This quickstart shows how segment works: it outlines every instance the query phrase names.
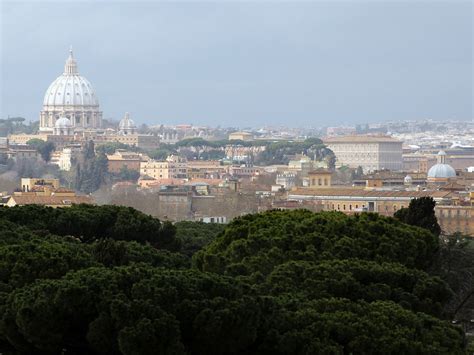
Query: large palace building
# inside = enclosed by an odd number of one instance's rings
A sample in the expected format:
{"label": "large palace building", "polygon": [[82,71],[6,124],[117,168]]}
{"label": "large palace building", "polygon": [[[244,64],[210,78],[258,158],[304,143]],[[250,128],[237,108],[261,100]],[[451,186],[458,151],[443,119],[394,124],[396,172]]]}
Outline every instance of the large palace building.
{"label": "large palace building", "polygon": [[369,172],[386,169],[396,171],[402,169],[402,142],[389,136],[352,135],[338,137],[331,137],[323,140],[326,145],[335,153],[336,159],[336,167],[345,166],[352,168],[362,167],[365,172]]}
{"label": "large palace building", "polygon": [[65,66],[64,73],[54,80],[48,88],[45,94],[43,102],[43,108],[40,114],[40,133],[53,133],[57,127],[56,122],[60,121],[62,126],[67,126],[72,128],[74,132],[79,132],[85,130],[101,128],[102,114],[99,107],[99,102],[90,82],[85,78],[79,74],[76,61],[73,55],[72,49],[70,49],[70,54],[66,61]]}

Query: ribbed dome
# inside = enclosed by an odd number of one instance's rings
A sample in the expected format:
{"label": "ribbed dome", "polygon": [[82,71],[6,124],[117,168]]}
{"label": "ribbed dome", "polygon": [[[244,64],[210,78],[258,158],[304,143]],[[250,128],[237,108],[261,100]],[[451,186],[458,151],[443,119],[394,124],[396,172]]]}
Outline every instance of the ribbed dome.
{"label": "ribbed dome", "polygon": [[78,73],[77,69],[77,65],[71,49],[68,59],[66,61],[64,73],[53,81],[47,90],[44,97],[43,104],[45,106],[65,106],[69,105],[74,106],[78,105],[83,106],[98,106],[99,104],[98,100],[90,82]]}
{"label": "ribbed dome", "polygon": [[72,49],[70,49],[68,58],[65,63],[63,74],[56,78],[49,86],[44,96],[43,103],[43,107],[40,113],[40,131],[49,133],[54,130],[56,121],[61,117],[67,117],[70,121],[75,131],[79,131],[85,129],[97,129],[101,127],[102,117],[97,96],[89,81],[79,74],[76,61],[73,55]]}
{"label": "ribbed dome", "polygon": [[429,169],[428,173],[428,177],[431,178],[449,178],[457,176],[455,171],[450,165],[446,164],[436,164]]}
{"label": "ribbed dome", "polygon": [[428,178],[451,178],[456,176],[456,173],[454,169],[448,164],[446,164],[446,154],[444,151],[440,151],[437,156],[438,162],[438,163],[431,167],[428,172]]}
{"label": "ribbed dome", "polygon": [[126,112],[124,118],[120,120],[119,125],[119,130],[127,130],[136,129],[136,127],[135,123],[130,117],[128,112]]}
{"label": "ribbed dome", "polygon": [[58,119],[55,124],[55,128],[68,128],[72,127],[72,123],[71,122],[68,118],[64,117],[62,117]]}

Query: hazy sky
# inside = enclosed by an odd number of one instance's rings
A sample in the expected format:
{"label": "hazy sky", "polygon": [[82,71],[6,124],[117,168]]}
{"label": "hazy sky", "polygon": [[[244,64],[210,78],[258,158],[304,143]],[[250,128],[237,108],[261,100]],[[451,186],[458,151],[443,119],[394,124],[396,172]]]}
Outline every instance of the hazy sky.
{"label": "hazy sky", "polygon": [[37,120],[46,88],[62,72],[69,45],[73,45],[80,72],[92,83],[97,93],[105,118],[120,119],[127,110],[137,122],[174,124],[183,123],[230,126],[260,126],[264,124],[313,127],[346,123],[358,123],[402,119],[430,118],[439,119],[473,119],[473,6],[471,1],[320,1],[292,2],[251,1],[215,2],[193,1],[95,2],[89,1],[23,2],[1,0],[1,89],[0,116],[21,116],[33,120]]}

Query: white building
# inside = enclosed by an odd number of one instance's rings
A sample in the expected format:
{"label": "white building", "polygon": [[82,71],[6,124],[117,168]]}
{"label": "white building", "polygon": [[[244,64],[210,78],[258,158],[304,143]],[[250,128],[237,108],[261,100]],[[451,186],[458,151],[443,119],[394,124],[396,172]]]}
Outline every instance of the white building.
{"label": "white building", "polygon": [[46,91],[43,102],[43,107],[40,116],[40,132],[45,133],[53,133],[56,121],[63,117],[69,119],[75,131],[81,131],[85,129],[95,129],[101,127],[102,119],[102,113],[99,107],[99,102],[95,92],[88,80],[79,74],[76,61],[74,58],[72,48],[65,64],[64,72],[52,82]]}
{"label": "white building", "polygon": [[397,171],[402,169],[402,142],[389,136],[350,135],[352,136],[334,137],[324,139],[324,143],[335,153],[336,159],[336,167],[347,166],[354,168],[361,166],[365,172],[370,172],[385,169]]}
{"label": "white building", "polygon": [[289,190],[295,186],[296,186],[296,175],[295,173],[287,172],[283,172],[285,173],[277,174],[276,181],[276,185],[281,185],[284,189]]}
{"label": "white building", "polygon": [[62,170],[66,171],[70,171],[70,170],[72,166],[72,150],[69,148],[64,148],[62,151],[58,161],[59,169]]}

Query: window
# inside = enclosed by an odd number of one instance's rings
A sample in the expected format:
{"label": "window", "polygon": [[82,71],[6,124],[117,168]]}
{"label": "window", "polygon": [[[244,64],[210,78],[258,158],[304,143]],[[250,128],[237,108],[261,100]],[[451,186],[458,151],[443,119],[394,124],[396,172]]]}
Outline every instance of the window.
{"label": "window", "polygon": [[318,178],[318,186],[321,186],[322,184],[322,179],[320,178]]}

